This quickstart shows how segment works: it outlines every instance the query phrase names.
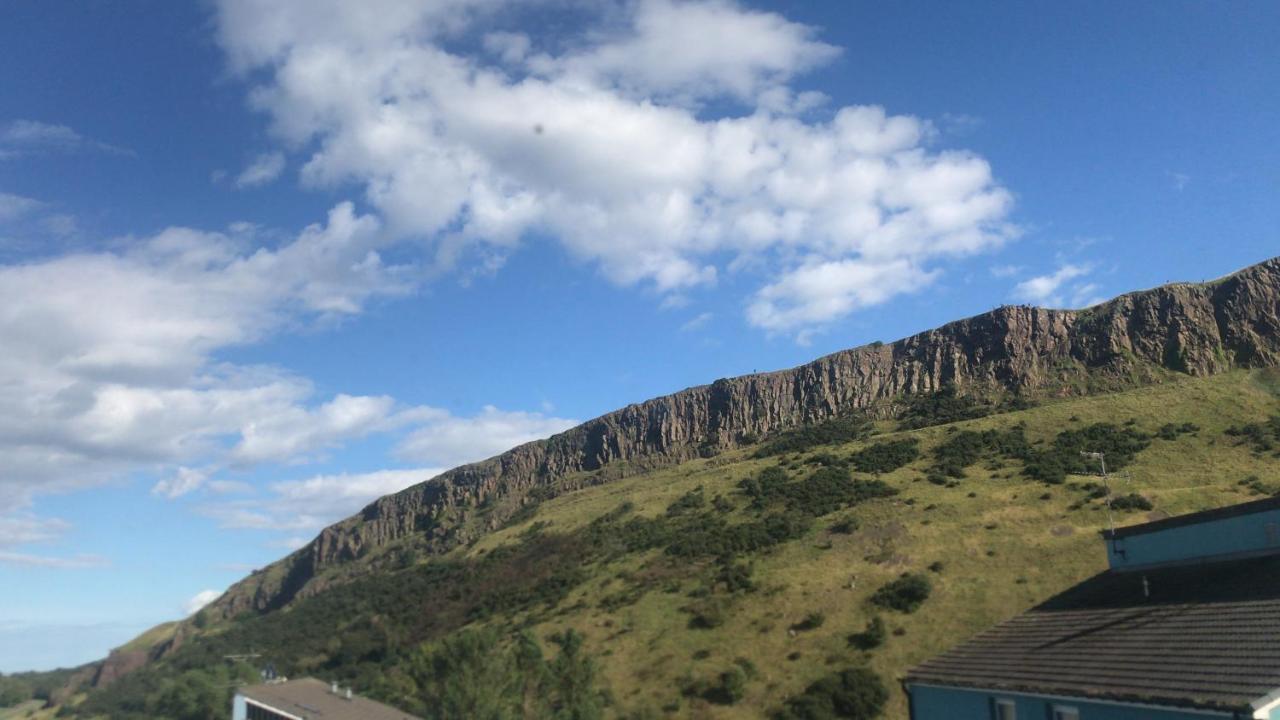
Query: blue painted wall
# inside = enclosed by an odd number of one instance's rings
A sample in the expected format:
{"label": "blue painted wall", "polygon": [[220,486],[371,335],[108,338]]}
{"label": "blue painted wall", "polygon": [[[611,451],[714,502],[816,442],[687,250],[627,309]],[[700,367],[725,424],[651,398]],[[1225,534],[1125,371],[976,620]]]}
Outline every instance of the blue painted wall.
{"label": "blue painted wall", "polygon": [[1052,700],[1023,695],[995,694],[988,692],[962,689],[912,685],[908,687],[912,700],[912,720],[992,720],[992,699],[1015,700],[1018,720],[1044,720],[1051,718],[1050,709],[1055,704],[1076,708],[1079,712],[1081,720],[1209,720],[1214,717],[1231,717],[1227,714],[1207,714],[1203,711],[1193,712],[1111,704],[1097,702]]}
{"label": "blue painted wall", "polygon": [[[1280,550],[1280,508],[1256,513],[1167,529],[1106,542],[1110,567],[1119,570],[1172,562]],[[1116,553],[1117,549],[1125,551],[1123,555]]]}

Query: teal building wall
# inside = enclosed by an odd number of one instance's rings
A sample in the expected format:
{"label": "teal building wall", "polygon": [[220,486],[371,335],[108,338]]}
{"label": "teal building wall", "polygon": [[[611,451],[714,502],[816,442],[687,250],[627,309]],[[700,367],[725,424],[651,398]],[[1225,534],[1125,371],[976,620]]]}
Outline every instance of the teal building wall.
{"label": "teal building wall", "polygon": [[1110,567],[1116,570],[1137,569],[1148,566],[1276,552],[1280,547],[1280,509],[1265,511],[1165,529],[1106,541]]}
{"label": "teal building wall", "polygon": [[[994,720],[993,707],[995,699],[1015,701],[1017,720],[1052,720],[1053,705],[1060,705],[1078,709],[1080,720],[1208,720],[1212,718],[1232,718],[1231,714],[1197,710],[1182,710],[1139,705],[1041,697],[1028,695],[922,685],[908,685],[907,690],[910,697],[911,720]],[[1280,718],[1280,714],[1272,713],[1272,718]]]}

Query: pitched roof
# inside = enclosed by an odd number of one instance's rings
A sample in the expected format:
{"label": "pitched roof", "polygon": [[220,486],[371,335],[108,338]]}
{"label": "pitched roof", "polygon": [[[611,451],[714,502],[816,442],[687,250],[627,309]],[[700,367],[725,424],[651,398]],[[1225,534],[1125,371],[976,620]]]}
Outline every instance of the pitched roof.
{"label": "pitched roof", "polygon": [[1280,508],[1280,495],[1253,501],[1165,518],[1145,523],[1103,531],[1103,535],[1108,538],[1122,538],[1150,533],[1177,527],[1202,523],[1257,513]]}
{"label": "pitched roof", "polygon": [[[1280,688],[1280,556],[1127,573],[1105,572],[909,671],[906,682],[921,683],[1225,710],[1249,709],[1250,704]],[[1150,597],[1144,597],[1143,578],[1149,582]]]}
{"label": "pitched roof", "polygon": [[332,694],[329,684],[309,677],[280,683],[273,683],[239,688],[238,694],[254,701],[305,720],[421,720],[416,717],[380,703],[356,695],[349,700],[344,696]]}

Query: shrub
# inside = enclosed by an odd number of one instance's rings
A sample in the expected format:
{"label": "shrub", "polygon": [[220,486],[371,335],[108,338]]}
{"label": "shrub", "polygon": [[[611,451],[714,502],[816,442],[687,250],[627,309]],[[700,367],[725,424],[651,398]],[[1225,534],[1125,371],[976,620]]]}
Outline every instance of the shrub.
{"label": "shrub", "polygon": [[1043,451],[1030,454],[1023,471],[1026,476],[1052,484],[1064,483],[1067,474],[1097,472],[1097,461],[1081,456],[1082,452],[1104,452],[1108,470],[1117,470],[1131,463],[1138,453],[1150,445],[1150,436],[1135,430],[1131,426],[1119,427],[1110,423],[1097,423],[1078,430],[1067,430],[1059,433],[1051,447]]}
{"label": "shrub", "polygon": [[693,513],[703,508],[706,504],[706,499],[704,495],[704,489],[701,485],[696,488],[688,492],[669,506],[666,511],[668,516],[674,516]]}
{"label": "shrub", "polygon": [[871,597],[871,602],[876,605],[906,613],[915,612],[931,593],[932,586],[928,578],[922,575],[911,573],[904,573],[903,575],[878,589]]}
{"label": "shrub", "polygon": [[958,395],[954,386],[949,385],[941,390],[930,394],[914,396],[910,400],[907,407],[899,416],[899,429],[914,429],[986,416],[992,412],[991,404],[968,397]]}
{"label": "shrub", "polygon": [[688,624],[691,629],[713,629],[722,625],[728,616],[724,603],[716,600],[709,600],[689,606],[684,609],[692,615]]}
{"label": "shrub", "polygon": [[852,634],[847,637],[850,645],[861,650],[868,651],[880,647],[884,643],[887,634],[885,625],[879,616],[871,619],[862,632]]}
{"label": "shrub", "polygon": [[1264,423],[1252,423],[1241,426],[1232,426],[1225,431],[1227,435],[1241,438],[1240,444],[1247,444],[1256,452],[1260,453],[1273,451],[1280,442],[1280,415],[1275,415]]}
{"label": "shrub", "polygon": [[723,705],[731,705],[737,703],[745,696],[748,677],[741,667],[735,666],[719,674],[715,681],[709,681],[704,679],[688,682],[684,687],[682,692],[687,696],[694,697],[700,697],[712,703]]}
{"label": "shrub", "polygon": [[1125,495],[1116,497],[1111,500],[1111,508],[1124,511],[1137,510],[1147,511],[1153,509],[1152,503],[1146,498],[1138,494],[1132,493]]}
{"label": "shrub", "polygon": [[847,517],[836,522],[829,528],[830,532],[837,534],[842,534],[846,535],[851,534],[857,530],[859,526],[859,521],[855,518],[851,517]]}
{"label": "shrub", "polygon": [[864,439],[871,433],[872,425],[868,420],[858,417],[834,418],[826,421],[789,430],[763,445],[756,453],[755,457],[767,457],[806,450],[818,446],[844,443]]}
{"label": "shrub", "polygon": [[985,455],[1001,456],[1016,459],[1026,459],[1032,452],[1020,425],[1006,430],[970,431],[960,431],[955,433],[946,441],[934,449],[934,464],[930,475],[943,475],[955,478],[965,477],[965,469],[975,463]]}
{"label": "shrub", "polygon": [[894,471],[916,460],[920,455],[918,440],[913,438],[901,440],[874,444],[852,455],[852,464],[858,472],[882,474]]}
{"label": "shrub", "polygon": [[791,625],[791,629],[795,631],[807,631],[816,629],[822,626],[825,622],[825,614],[815,611],[808,614],[800,621]]}
{"label": "shrub", "polygon": [[776,716],[782,720],[826,720],[838,718],[846,718],[852,720],[868,720],[879,717],[889,696],[888,692],[879,676],[867,668],[855,667],[821,679],[808,686],[803,693],[788,700],[785,707]]}

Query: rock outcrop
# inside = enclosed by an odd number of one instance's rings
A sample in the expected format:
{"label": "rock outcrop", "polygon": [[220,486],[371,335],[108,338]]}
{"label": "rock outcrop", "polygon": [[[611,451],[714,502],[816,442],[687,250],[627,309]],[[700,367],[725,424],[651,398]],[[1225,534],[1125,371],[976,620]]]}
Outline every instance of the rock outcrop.
{"label": "rock outcrop", "polygon": [[625,407],[545,440],[526,444],[485,461],[461,467],[373,503],[358,514],[323,530],[310,544],[232,588],[212,608],[224,615],[270,610],[323,588],[332,571],[387,545],[408,538],[429,551],[444,551],[476,532],[477,508],[486,507],[484,521],[490,528],[514,514],[535,493],[593,482],[590,473],[620,464],[676,462],[738,445],[743,439],[856,411],[889,415],[903,396],[934,391],[950,385],[965,393],[988,395],[1008,393],[1031,397],[1127,387],[1158,381],[1173,374],[1208,375],[1235,368],[1280,365],[1280,261],[1279,257],[1210,283],[1170,285],[1126,295],[1078,312],[1011,305],[888,344],[877,344],[839,352],[793,369],[726,379]]}

